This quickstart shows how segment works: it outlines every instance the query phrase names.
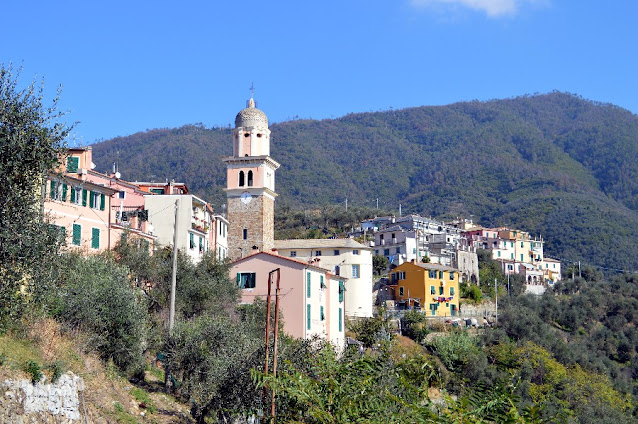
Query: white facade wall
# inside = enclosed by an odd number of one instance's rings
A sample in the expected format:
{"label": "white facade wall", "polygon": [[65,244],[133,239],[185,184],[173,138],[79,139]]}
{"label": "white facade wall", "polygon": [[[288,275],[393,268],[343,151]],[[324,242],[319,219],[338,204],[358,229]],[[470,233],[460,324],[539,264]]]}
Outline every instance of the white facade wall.
{"label": "white facade wall", "polygon": [[[177,247],[189,256],[194,262],[198,262],[210,247],[210,217],[205,208],[205,202],[192,195],[145,195],[145,205],[149,212],[149,221],[153,228],[159,244],[165,246],[173,245],[175,217],[175,201],[179,199]],[[200,225],[206,232],[192,227]],[[192,240],[195,245],[190,245]]]}
{"label": "white facade wall", "polygon": [[[351,318],[358,317],[372,317],[373,306],[372,291],[373,285],[372,250],[362,245],[356,248],[350,247],[325,247],[325,245],[312,246],[313,239],[308,239],[304,248],[285,248],[280,246],[277,240],[275,244],[280,255],[303,261],[314,260],[312,264],[337,274],[337,266],[339,276],[347,278],[345,285],[346,289],[345,296],[345,315]],[[357,268],[359,275],[355,275]],[[316,255],[319,250],[321,255]],[[358,253],[354,254],[355,249]]]}

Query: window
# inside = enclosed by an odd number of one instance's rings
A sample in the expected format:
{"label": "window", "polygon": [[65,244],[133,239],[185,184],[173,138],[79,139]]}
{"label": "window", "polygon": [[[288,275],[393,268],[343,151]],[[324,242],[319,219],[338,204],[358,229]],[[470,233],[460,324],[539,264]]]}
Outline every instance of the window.
{"label": "window", "polygon": [[340,252],[339,250],[334,250],[334,255],[337,256],[341,253]]}
{"label": "window", "polygon": [[399,254],[400,252],[401,254],[401,248],[399,247],[397,247],[395,251],[395,253]]}
{"label": "window", "polygon": [[450,295],[453,296],[455,294],[454,287],[450,287]]}
{"label": "window", "polygon": [[404,296],[404,288],[405,287],[401,286],[399,288],[399,294],[400,296]]}
{"label": "window", "polygon": [[341,266],[337,265],[334,270],[335,275],[340,276],[340,267]]}
{"label": "window", "polygon": [[511,253],[511,258],[513,261],[514,257],[514,253]]}
{"label": "window", "polygon": [[441,284],[441,286],[439,286],[439,295],[443,295],[444,293],[444,288]]}
{"label": "window", "polygon": [[375,255],[379,255],[379,250],[375,250]]}
{"label": "window", "polygon": [[357,265],[352,265],[352,278],[359,278],[360,276],[360,265],[356,264]]}
{"label": "window", "polygon": [[315,256],[321,256],[322,254],[323,253],[319,250],[318,250],[316,251],[315,252]]}
{"label": "window", "polygon": [[307,306],[307,330],[310,330],[311,328],[311,306],[309,303]]}
{"label": "window", "polygon": [[79,224],[73,224],[72,231],[72,244],[78,246],[82,245],[81,244],[81,225]]}
{"label": "window", "polygon": [[193,233],[189,233],[190,240],[189,241],[189,245],[190,249],[194,249],[195,248],[194,235]]}
{"label": "window", "polygon": [[239,185],[240,187],[245,185],[245,175],[244,171],[240,171],[239,174]]}
{"label": "window", "polygon": [[125,191],[119,191],[118,196],[119,199],[125,199],[126,193]]}
{"label": "window", "polygon": [[433,295],[435,295],[436,294],[435,287],[433,286],[431,286],[430,294]]}
{"label": "window", "polygon": [[439,271],[439,275],[438,277],[439,279],[443,279],[443,271]]}
{"label": "window", "polygon": [[252,171],[248,171],[248,180],[247,185],[249,186],[253,186],[253,171],[251,170]]}
{"label": "window", "polygon": [[338,331],[341,332],[342,330],[342,308],[339,308],[338,311],[339,315],[338,320]]}
{"label": "window", "polygon": [[449,274],[449,278],[450,280],[454,280],[454,273],[451,271]]}
{"label": "window", "polygon": [[322,274],[320,277],[320,287],[321,289],[325,289],[326,287],[326,285],[324,281],[324,277]]}
{"label": "window", "polygon": [[359,255],[359,251],[358,249],[354,249],[352,253],[354,255]]}
{"label": "window", "polygon": [[290,255],[288,256],[292,257],[296,257],[297,256],[297,252],[295,251],[290,251]]}
{"label": "window", "polygon": [[248,289],[255,288],[256,284],[256,273],[237,273],[236,278],[237,285],[241,289]]}
{"label": "window", "polygon": [[309,271],[307,274],[307,298],[310,298],[311,296],[311,274]]}
{"label": "window", "polygon": [[339,281],[339,302],[343,302],[344,298],[345,286],[343,281]]}
{"label": "window", "polygon": [[248,231],[247,229],[243,229],[243,238],[245,241],[248,237]]}
{"label": "window", "polygon": [[416,254],[416,248],[413,248],[413,254]]}
{"label": "window", "polygon": [[101,193],[97,192],[89,191],[88,195],[89,197],[89,206],[93,209],[105,210],[105,195]]}
{"label": "window", "polygon": [[92,228],[92,236],[91,247],[94,249],[99,249],[100,247],[100,229],[96,228]]}
{"label": "window", "polygon": [[150,189],[150,192],[154,194],[163,195],[164,193],[164,189],[160,188],[156,188],[154,189]]}
{"label": "window", "polygon": [[514,242],[511,242],[511,247],[514,248]]}
{"label": "window", "polygon": [[79,164],[79,158],[77,157],[69,157],[67,160],[67,165],[66,169],[68,173],[77,173]]}
{"label": "window", "polygon": [[522,254],[520,254],[520,261],[523,262],[523,259],[524,255]]}
{"label": "window", "polygon": [[199,252],[202,253],[204,252],[204,241],[203,237],[199,237]]}
{"label": "window", "polygon": [[525,247],[524,246],[524,242],[522,240],[521,242],[521,248]]}
{"label": "window", "polygon": [[432,279],[436,278],[437,273],[436,272],[435,270],[429,270],[428,275],[428,277]]}
{"label": "window", "polygon": [[320,320],[323,321],[325,320],[324,307],[322,306],[320,306]]}
{"label": "window", "polygon": [[401,271],[394,274],[392,275],[397,277],[395,278],[398,280],[404,280],[406,275],[405,272],[406,271]]}
{"label": "window", "polygon": [[83,192],[82,188],[78,187],[71,187],[70,201],[74,204],[80,205],[82,204]]}
{"label": "window", "polygon": [[390,252],[390,249],[384,249],[384,256],[389,256]]}
{"label": "window", "polygon": [[497,255],[500,259],[501,255],[501,251],[500,250],[497,252]]}

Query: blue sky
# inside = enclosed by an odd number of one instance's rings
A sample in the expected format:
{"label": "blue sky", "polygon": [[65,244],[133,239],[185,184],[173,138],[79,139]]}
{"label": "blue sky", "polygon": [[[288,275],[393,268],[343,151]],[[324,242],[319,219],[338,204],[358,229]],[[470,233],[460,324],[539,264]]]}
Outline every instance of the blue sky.
{"label": "blue sky", "polygon": [[240,1],[33,1],[5,2],[0,30],[0,63],[22,66],[21,83],[44,77],[49,96],[62,84],[62,104],[69,122],[77,121],[76,143],[90,144],[98,140],[155,128],[173,127],[200,122],[207,126],[228,125],[250,96],[249,86],[254,82],[257,104],[274,123],[298,117],[319,119],[337,117],[350,113],[499,98],[559,90],[578,94],[586,98],[616,104],[638,114],[638,3],[634,0],[408,0]]}

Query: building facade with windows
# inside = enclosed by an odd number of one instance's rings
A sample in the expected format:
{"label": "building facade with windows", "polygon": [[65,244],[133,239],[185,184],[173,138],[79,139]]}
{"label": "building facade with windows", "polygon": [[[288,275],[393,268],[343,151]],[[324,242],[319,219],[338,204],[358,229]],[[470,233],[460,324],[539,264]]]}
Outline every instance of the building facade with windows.
{"label": "building facade with windows", "polygon": [[173,245],[174,241],[176,212],[175,205],[179,199],[179,208],[177,212],[177,247],[189,256],[193,261],[197,262],[201,260],[205,253],[211,250],[211,239],[213,238],[212,217],[207,203],[201,199],[191,194],[168,194],[164,195],[154,194],[149,194],[144,196],[149,215],[149,221],[154,228],[154,233],[157,237],[157,242],[163,246]]}
{"label": "building facade with windows", "polygon": [[460,275],[457,269],[437,264],[407,262],[394,269],[389,275],[389,280],[392,296],[397,306],[409,309],[421,309],[429,316],[446,317],[459,315],[459,300],[460,296],[459,287],[459,281]]}
{"label": "building facade with windows", "polygon": [[[267,299],[269,274],[278,268],[280,275],[279,305],[283,320],[284,331],[292,337],[309,339],[316,336],[328,340],[339,350],[343,349],[345,342],[345,303],[347,295],[344,285],[345,278],[337,276],[323,268],[302,261],[268,252],[257,252],[231,263],[231,276],[241,290],[241,303],[250,304],[258,298]],[[271,308],[274,308],[276,280],[271,287]]]}
{"label": "building facade with windows", "polygon": [[275,240],[274,244],[277,253],[283,256],[299,260],[323,268],[336,275],[347,278],[345,284],[346,292],[345,314],[350,318],[365,317],[372,317],[373,291],[373,278],[372,255],[373,249],[362,244],[352,239],[292,239],[288,240]]}
{"label": "building facade with windows", "polygon": [[111,229],[112,220],[111,209],[112,196],[116,194],[117,190],[106,187],[66,175],[50,175],[43,187],[44,191],[43,209],[45,214],[59,230],[69,248],[81,250],[86,253],[98,253],[109,249],[111,244],[113,235]]}

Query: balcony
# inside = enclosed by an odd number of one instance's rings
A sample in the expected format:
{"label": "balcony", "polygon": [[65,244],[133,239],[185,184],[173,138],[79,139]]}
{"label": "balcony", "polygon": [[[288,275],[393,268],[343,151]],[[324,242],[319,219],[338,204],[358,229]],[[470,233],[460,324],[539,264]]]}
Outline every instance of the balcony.
{"label": "balcony", "polygon": [[204,234],[207,234],[209,230],[209,227],[206,225],[199,225],[196,223],[192,223],[191,226],[192,229],[200,232]]}

